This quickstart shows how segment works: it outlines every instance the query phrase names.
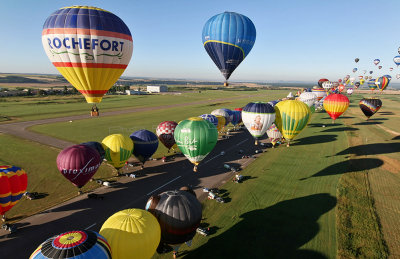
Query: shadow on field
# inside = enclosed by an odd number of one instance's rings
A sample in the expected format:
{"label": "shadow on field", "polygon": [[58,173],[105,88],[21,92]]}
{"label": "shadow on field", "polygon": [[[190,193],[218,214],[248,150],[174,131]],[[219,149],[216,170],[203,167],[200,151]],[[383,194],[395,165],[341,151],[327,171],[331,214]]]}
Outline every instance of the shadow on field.
{"label": "shadow on field", "polygon": [[361,159],[351,159],[331,165],[311,176],[304,178],[298,179],[301,180],[306,180],[312,177],[328,176],[333,175],[342,174],[352,172],[362,171],[371,169],[379,167],[383,165],[383,161],[379,159],[371,158],[365,158]]}
{"label": "shadow on field", "polygon": [[383,115],[395,115],[395,113],[391,112],[378,112],[378,114]]}
{"label": "shadow on field", "polygon": [[348,127],[340,127],[336,128],[332,128],[321,131],[322,132],[335,132],[350,131],[355,131],[359,130],[358,128]]}
{"label": "shadow on field", "polygon": [[293,144],[294,145],[302,145],[319,144],[329,142],[336,141],[336,139],[337,135],[318,135],[314,136],[311,136],[302,138],[294,141]]}
{"label": "shadow on field", "polygon": [[187,252],[183,251],[187,258],[328,258],[319,252],[299,248],[314,238],[320,229],[319,225],[317,221],[321,216],[335,207],[336,203],[336,198],[325,193],[321,193],[285,201],[280,202],[272,206],[262,209],[254,210],[240,215],[240,222],[218,236],[210,238],[208,242],[202,246],[192,251]]}
{"label": "shadow on field", "polygon": [[353,154],[357,156],[368,155],[374,155],[391,153],[395,153],[399,151],[400,149],[400,143],[376,143],[372,144],[369,144],[361,145],[350,147],[336,154],[337,155],[346,155]]}
{"label": "shadow on field", "polygon": [[400,135],[399,136],[395,136],[395,137],[391,139],[393,140],[400,140]]}
{"label": "shadow on field", "polygon": [[380,121],[375,121],[370,120],[366,121],[357,123],[352,124],[354,125],[371,125],[382,124],[382,122]]}
{"label": "shadow on field", "polygon": [[332,127],[344,125],[340,123],[331,124],[333,123],[328,124],[318,123],[311,123],[306,126],[308,127],[319,127],[317,128],[325,126],[326,127]]}
{"label": "shadow on field", "polygon": [[[351,119],[356,117],[348,116],[341,116],[338,118],[343,119]],[[329,117],[325,117],[321,119],[328,120],[328,119],[331,120],[331,118]]]}

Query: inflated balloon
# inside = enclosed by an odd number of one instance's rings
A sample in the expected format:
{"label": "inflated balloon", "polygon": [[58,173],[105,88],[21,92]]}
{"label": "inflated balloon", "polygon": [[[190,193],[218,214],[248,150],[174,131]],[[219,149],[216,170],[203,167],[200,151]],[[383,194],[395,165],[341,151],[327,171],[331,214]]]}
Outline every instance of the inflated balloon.
{"label": "inflated balloon", "polygon": [[382,75],[385,77],[389,80],[389,84],[392,79],[392,76],[390,75]]}
{"label": "inflated balloon", "polygon": [[130,258],[134,259],[151,258],[155,252],[160,241],[161,235],[161,231],[160,226],[157,220],[150,212],[140,209],[128,209],[117,212],[108,218],[101,227],[100,234],[106,238],[111,246],[113,258]]}
{"label": "inflated balloon", "polygon": [[189,192],[181,190],[177,190],[173,191],[167,191],[155,196],[150,197],[146,205],[146,209],[156,217],[161,227],[161,241],[162,243],[174,245],[181,244],[190,240],[194,237],[196,230],[200,223],[202,216],[202,208],[201,204],[194,195]]}
{"label": "inflated balloon", "polygon": [[388,78],[384,76],[377,78],[375,82],[376,85],[379,90],[382,91],[388,86],[389,82],[390,82]]}
{"label": "inflated balloon", "polygon": [[345,85],[342,84],[338,86],[338,88],[339,92],[343,92],[345,88]]}
{"label": "inflated balloon", "polygon": [[358,69],[357,68],[353,68],[352,72],[354,73],[357,72]]}
{"label": "inflated balloon", "polygon": [[[242,119],[243,123],[249,132],[253,137],[257,139],[259,137],[263,136],[267,130],[272,124],[275,120],[275,109],[270,104],[263,102],[251,102],[244,107],[242,111]],[[256,145],[259,143],[256,139]]]}
{"label": "inflated balloon", "polygon": [[211,112],[211,114],[215,116],[219,115],[224,117],[225,118],[225,122],[224,126],[228,125],[230,123],[231,117],[230,113],[228,113],[226,109],[216,109]]}
{"label": "inflated balloon", "polygon": [[128,137],[121,134],[113,134],[106,137],[102,140],[102,144],[105,151],[105,157],[108,163],[115,167],[117,169],[122,168],[127,160],[131,156],[133,148],[133,144],[132,140]]}
{"label": "inflated balloon", "polygon": [[[241,110],[242,112],[243,108],[235,108],[234,110],[238,112],[239,113],[237,113],[240,118],[239,123],[242,123],[242,119]],[[274,106],[273,104],[272,106]]]}
{"label": "inflated balloon", "polygon": [[225,117],[220,115],[215,115],[215,116],[217,119],[218,120],[217,131],[220,132],[222,131],[225,125],[225,121],[226,121]]}
{"label": "inflated balloon", "polygon": [[372,79],[372,76],[369,76],[369,79]]}
{"label": "inflated balloon", "polygon": [[210,122],[216,127],[218,128],[218,118],[215,116],[211,114],[203,114],[198,117],[200,117],[204,119],[204,120],[208,120]]}
{"label": "inflated balloon", "polygon": [[126,68],[131,58],[133,49],[133,43],[131,34],[128,27],[120,18],[108,11],[99,8],[86,6],[73,6],[62,8],[56,11],[48,17],[44,24],[42,34],[42,43],[45,51],[50,60],[57,69],[79,92],[83,94],[88,103],[99,103],[105,93],[109,90],[122,74]]}
{"label": "inflated balloon", "polygon": [[[358,89],[359,85],[360,87],[360,82],[357,82],[354,84],[356,89]],[[351,87],[351,89],[352,89],[352,88]]]}
{"label": "inflated balloon", "polygon": [[341,83],[342,81],[342,79],[338,79],[338,82]]}
{"label": "inflated balloon", "polygon": [[367,70],[363,70],[363,73],[366,74]]}
{"label": "inflated balloon", "polygon": [[44,242],[34,251],[30,257],[30,259],[59,258],[70,258],[89,259],[93,258],[100,259],[105,259],[118,258],[113,256],[112,255],[110,246],[105,238],[96,232],[87,230],[76,230],[62,233],[48,239]]}
{"label": "inflated balloon", "polygon": [[105,152],[103,147],[101,143],[95,141],[91,141],[89,142],[81,143],[81,145],[86,145],[96,150],[99,154],[101,158],[102,161],[105,157]]}
{"label": "inflated balloon", "polygon": [[362,85],[366,82],[365,81],[364,79],[360,79],[360,82],[359,80],[360,85]]}
{"label": "inflated balloon", "polygon": [[[393,68],[391,67],[388,69],[391,71],[393,71]],[[400,59],[400,56],[399,57]],[[400,60],[399,59],[399,61],[400,61]],[[400,64],[400,63],[399,62],[399,64]]]}
{"label": "inflated balloon", "polygon": [[372,62],[376,65],[378,65],[380,63],[380,59],[376,59]]}
{"label": "inflated balloon", "polygon": [[400,56],[395,56],[393,59],[393,60],[397,67],[398,66],[400,65]]}
{"label": "inflated balloon", "polygon": [[172,121],[166,121],[162,122],[157,126],[156,133],[160,142],[168,149],[168,151],[175,145],[174,132],[175,129],[178,124],[176,122]]}
{"label": "inflated balloon", "polygon": [[287,146],[289,146],[291,140],[292,140],[305,128],[309,121],[311,117],[311,112],[309,107],[304,103],[300,101],[294,100],[286,100],[278,103],[275,107],[276,115],[276,119],[275,121],[276,125],[283,136],[288,142]]}
{"label": "inflated balloon", "polygon": [[76,186],[79,188],[83,187],[92,177],[97,171],[100,166],[102,161],[100,155],[98,151],[86,145],[73,145],[63,150],[58,154],[57,159],[57,167],[61,174]]}
{"label": "inflated balloon", "polygon": [[267,134],[269,138],[269,139],[273,146],[272,147],[274,148],[277,142],[281,142],[283,137],[281,133],[275,124],[273,123],[269,129],[267,130]]}
{"label": "inflated balloon", "polygon": [[383,66],[378,66],[378,69],[381,69],[382,67]]}
{"label": "inflated balloon", "polygon": [[310,107],[314,105],[314,104],[317,100],[317,95],[312,92],[305,92],[301,93],[298,99],[306,104]]}
{"label": "inflated balloon", "polygon": [[324,87],[322,86],[323,82],[330,81],[328,79],[324,78],[323,78],[318,81],[318,85],[320,88]]}
{"label": "inflated balloon", "polygon": [[346,89],[348,90],[346,91],[348,95],[351,95],[353,92],[353,88],[348,88],[350,89]]}
{"label": "inflated balloon", "polygon": [[368,86],[372,91],[376,89],[377,87],[377,85],[375,83],[376,79],[370,79],[367,83]]}
{"label": "inflated balloon", "polygon": [[7,165],[5,166],[0,166],[0,215],[4,215],[8,211],[19,201],[25,192],[27,188],[27,175],[25,171],[19,167]]}
{"label": "inflated balloon", "polygon": [[132,152],[135,157],[144,165],[147,160],[155,153],[158,147],[159,141],[157,135],[152,132],[144,129],[131,133],[130,137],[134,144],[134,147]]}
{"label": "inflated balloon", "polygon": [[338,82],[333,82],[332,84],[332,88],[337,88],[338,87],[340,83]]}
{"label": "inflated balloon", "polygon": [[373,72],[374,71],[369,71],[369,74],[372,74]]}
{"label": "inflated balloon", "polygon": [[312,89],[312,93],[313,93],[317,96],[317,100],[319,101],[324,97],[327,95],[325,90],[322,88],[314,88],[316,89]]}
{"label": "inflated balloon", "polygon": [[232,111],[233,115],[231,122],[232,125],[235,126],[239,124],[242,120],[241,111],[234,111],[236,110]]}
{"label": "inflated balloon", "polygon": [[215,146],[217,142],[218,138],[218,132],[216,127],[210,122],[201,118],[197,117],[193,117],[182,121],[175,129],[174,136],[175,140],[179,148],[183,154],[187,157],[190,162],[194,164],[194,170],[196,173],[198,164],[210,153]]}
{"label": "inflated balloon", "polygon": [[360,58],[355,58],[355,62],[358,63],[359,59]]}
{"label": "inflated balloon", "polygon": [[233,117],[233,113],[230,109],[222,108],[222,110],[226,111],[228,113],[229,117],[229,123],[226,124],[228,124],[232,122]]}
{"label": "inflated balloon", "polygon": [[210,18],[205,24],[203,28],[202,37],[203,44],[208,54],[214,62],[227,81],[233,72],[251,51],[256,39],[256,30],[252,21],[244,15],[233,12],[223,12],[225,13],[218,14]]}
{"label": "inflated balloon", "polygon": [[398,49],[398,53],[400,54],[400,46]]}
{"label": "inflated balloon", "polygon": [[382,105],[382,101],[380,99],[374,98],[364,98],[360,100],[359,104],[360,108],[364,114],[367,118],[367,120],[373,115],[380,109]]}
{"label": "inflated balloon", "polygon": [[400,79],[400,74],[396,74],[396,79]]}
{"label": "inflated balloon", "polygon": [[333,83],[329,81],[326,81],[322,83],[322,87],[325,91],[329,91],[333,86]]}
{"label": "inflated balloon", "polygon": [[349,99],[345,96],[341,94],[329,94],[325,99],[323,105],[325,110],[333,120],[333,122],[341,115],[346,111],[349,105]]}

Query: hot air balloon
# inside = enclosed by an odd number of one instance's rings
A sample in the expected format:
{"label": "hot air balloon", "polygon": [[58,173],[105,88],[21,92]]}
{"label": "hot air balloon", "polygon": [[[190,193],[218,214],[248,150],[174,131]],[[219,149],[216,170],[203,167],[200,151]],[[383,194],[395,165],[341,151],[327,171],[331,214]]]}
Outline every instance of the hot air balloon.
{"label": "hot air balloon", "polygon": [[358,63],[359,62],[359,58],[355,58],[355,63]]}
{"label": "hot air balloon", "polygon": [[175,129],[178,124],[176,122],[172,121],[164,121],[159,124],[156,129],[156,133],[160,142],[168,149],[168,151],[175,145],[175,141],[174,136],[173,134]]}
{"label": "hot air balloon", "polygon": [[378,69],[381,69],[382,67],[383,66],[378,66]]}
{"label": "hot air balloon", "polygon": [[228,125],[230,123],[231,117],[230,113],[228,113],[226,109],[216,109],[211,112],[211,114],[215,116],[219,115],[224,117],[225,119],[225,124],[224,126]]}
{"label": "hot air balloon", "polygon": [[81,143],[81,145],[85,145],[90,147],[94,149],[99,153],[101,160],[105,159],[105,152],[103,147],[101,143],[94,141],[89,141],[91,142],[87,142]]}
{"label": "hot air balloon", "polygon": [[376,59],[372,62],[376,65],[378,65],[380,63],[380,59]]}
{"label": "hot air balloon", "polygon": [[356,89],[358,89],[359,85],[360,87],[360,82],[357,82],[354,84]]}
{"label": "hot air balloon", "polygon": [[107,238],[112,250],[112,254],[113,258],[130,258],[134,259],[151,258],[155,252],[160,241],[161,235],[161,231],[160,226],[157,220],[150,212],[140,209],[128,209],[117,212],[108,218],[101,227],[100,234]]}
{"label": "hot air balloon", "polygon": [[130,137],[132,141],[133,141],[134,145],[132,153],[142,164],[144,167],[145,162],[155,153],[158,147],[159,142],[157,137],[154,133],[144,129],[131,133]]}
{"label": "hot air balloon", "polygon": [[210,122],[201,118],[197,117],[192,117],[182,121],[176,128],[174,133],[174,137],[178,147],[181,151],[194,165],[193,171],[196,172],[198,164],[210,153],[215,146],[218,139],[218,132],[215,126]]}
{"label": "hot air balloon", "polygon": [[364,98],[360,100],[359,104],[360,108],[364,114],[366,117],[367,115],[367,120],[373,115],[380,109],[382,105],[382,101],[380,99],[374,98]]}
{"label": "hot air balloon", "polygon": [[217,131],[220,132],[222,131],[225,125],[225,121],[226,121],[225,117],[220,115],[215,115],[215,116],[217,119],[218,120]]}
{"label": "hot air balloon", "polygon": [[207,120],[213,124],[214,126],[218,128],[218,118],[215,116],[211,114],[202,114],[204,115],[200,115],[199,117],[205,120]]}
{"label": "hot air balloon", "polygon": [[400,74],[396,74],[396,79],[400,79]]}
{"label": "hot air balloon", "polygon": [[12,208],[21,198],[25,192],[27,188],[27,175],[25,171],[19,167],[7,165],[5,166],[0,166],[0,213],[5,221],[4,214]]}
{"label": "hot air balloon", "polygon": [[235,127],[242,121],[241,112],[242,111],[234,111],[236,110],[232,111],[233,115],[231,122],[231,124]]}
{"label": "hot air balloon", "polygon": [[332,87],[333,89],[334,87],[334,89],[338,87],[340,83],[338,82],[333,82]]}
{"label": "hot air balloon", "polygon": [[278,103],[275,107],[276,114],[276,118],[275,123],[279,130],[282,134],[284,138],[288,141],[287,146],[289,146],[291,141],[305,128],[308,123],[311,116],[311,112],[309,107],[304,103],[300,101],[294,100],[286,100]]}
{"label": "hot air balloon", "polygon": [[[62,233],[48,239],[44,242],[34,251],[30,257],[30,259],[59,258],[70,258],[89,259],[93,258],[100,259],[110,259],[112,258],[110,246],[105,238],[96,232],[87,230],[76,230]],[[113,258],[115,258],[113,253]]]}
{"label": "hot air balloon", "polygon": [[317,100],[317,96],[312,92],[303,92],[299,97],[298,99],[303,102],[307,104],[310,107],[314,105],[314,104]]}
{"label": "hot air balloon", "polygon": [[376,85],[379,90],[382,91],[388,86],[389,82],[390,82],[388,78],[384,76],[377,78],[375,82]]}
{"label": "hot air balloon", "polygon": [[341,83],[342,81],[342,79],[338,79],[338,82]]}
{"label": "hot air balloon", "polygon": [[322,83],[322,88],[327,92],[333,87],[333,83],[329,81],[326,81]]}
{"label": "hot air balloon", "polygon": [[360,85],[362,85],[366,82],[365,81],[364,79],[360,79],[359,83],[360,81]]}
{"label": "hot air balloon", "polygon": [[317,89],[312,89],[312,93],[313,93],[317,96],[317,100],[319,101],[324,97],[327,95],[325,90],[322,88],[315,88]]}
{"label": "hot air balloon", "polygon": [[373,72],[374,71],[369,71],[369,74],[372,74]]}
{"label": "hot air balloon", "polygon": [[398,53],[400,54],[400,46],[398,49]]}
{"label": "hot air balloon", "polygon": [[[388,69],[391,71],[393,71],[393,68],[391,67]],[[399,55],[399,57],[400,57],[400,56]],[[400,60],[399,59],[399,61],[400,61]],[[399,64],[400,64],[400,63],[399,62]]]}
{"label": "hot air balloon", "polygon": [[181,190],[176,190],[174,191],[167,191],[155,196],[150,197],[146,205],[146,209],[156,217],[161,227],[161,243],[172,245],[176,245],[175,250],[176,252],[180,244],[192,240],[200,223],[202,216],[202,208],[201,203],[197,200],[196,196],[189,192]]}
{"label": "hot air balloon", "polygon": [[102,140],[102,144],[105,151],[105,157],[108,163],[115,167],[117,170],[123,167],[125,163],[131,155],[133,148],[133,144],[132,140],[128,137],[121,134],[113,134],[106,137]]}
{"label": "hot air balloon", "polygon": [[88,182],[97,171],[100,166],[102,161],[100,155],[98,151],[86,145],[73,145],[63,150],[58,154],[57,159],[57,167],[61,174],[76,186],[80,189],[82,187]]}
{"label": "hot air balloon", "polygon": [[269,129],[267,130],[267,134],[271,143],[272,143],[272,147],[274,148],[277,142],[281,142],[282,140],[282,135],[281,133],[274,123],[273,123]]}
{"label": "hot air balloon", "polygon": [[382,75],[385,77],[389,80],[389,84],[392,79],[392,76],[390,75]]}
{"label": "hot air balloon", "polygon": [[223,12],[225,13],[218,14],[209,19],[205,24],[203,28],[202,37],[203,45],[207,52],[227,81],[233,72],[250,52],[256,40],[256,30],[252,21],[244,15],[233,12]]}
{"label": "hot air balloon", "polygon": [[397,67],[398,66],[400,65],[400,56],[398,55],[399,56],[395,56],[393,59],[393,60]]}
{"label": "hot air balloon", "polygon": [[333,120],[333,122],[342,114],[346,111],[349,105],[349,99],[345,96],[341,94],[331,94],[326,97],[323,104],[325,110]]}
{"label": "hot air balloon", "polygon": [[367,70],[363,70],[363,74],[366,74]]}
{"label": "hot air balloon", "polygon": [[375,83],[376,79],[370,79],[367,84],[368,84],[368,86],[372,91],[376,89],[377,87],[377,85]]}
{"label": "hot air balloon", "polygon": [[344,91],[345,87],[342,83],[341,85],[338,86],[338,91],[340,92]]}
{"label": "hot air balloon", "polygon": [[352,72],[354,73],[357,72],[358,69],[357,68],[353,68]]}
{"label": "hot air balloon", "polygon": [[229,109],[223,108],[220,110],[223,110],[227,112],[229,116],[229,123],[225,123],[227,124],[231,123],[233,118],[233,112]]}
{"label": "hot air balloon", "polygon": [[99,8],[86,6],[73,6],[62,8],[56,11],[48,17],[44,24],[42,34],[42,43],[45,51],[50,60],[57,69],[77,90],[83,94],[88,103],[99,103],[104,95],[120,77],[126,68],[132,56],[133,44],[131,33],[126,25],[120,18],[108,11]]}
{"label": "hot air balloon", "polygon": [[348,88],[350,89],[346,89],[348,90],[346,91],[348,95],[351,95],[353,92],[353,88]]}
{"label": "hot air balloon", "polygon": [[323,82],[330,81],[328,79],[324,78],[323,78],[318,81],[318,85],[321,89],[322,87]]}
{"label": "hot air balloon", "polygon": [[255,145],[259,144],[257,138],[263,136],[267,130],[271,126],[275,119],[275,109],[270,104],[263,102],[251,102],[244,107],[242,111],[242,119],[245,126],[251,135],[256,139]]}
{"label": "hot air balloon", "polygon": [[369,79],[372,79],[372,76],[369,76]]}

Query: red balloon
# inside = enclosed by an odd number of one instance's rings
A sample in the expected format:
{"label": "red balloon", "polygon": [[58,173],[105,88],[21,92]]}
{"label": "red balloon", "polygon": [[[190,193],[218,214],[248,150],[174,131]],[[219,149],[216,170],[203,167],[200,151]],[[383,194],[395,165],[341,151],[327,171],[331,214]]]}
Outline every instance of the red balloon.
{"label": "red balloon", "polygon": [[164,121],[159,124],[156,130],[156,133],[159,139],[164,145],[168,150],[172,148],[173,145],[174,147],[175,142],[174,135],[174,131],[177,125],[178,125],[176,122],[172,121]]}
{"label": "red balloon", "polygon": [[0,215],[3,215],[15,205],[21,198],[25,192],[27,187],[27,176],[26,172],[22,169],[18,167],[14,166],[0,166]]}
{"label": "red balloon", "polygon": [[98,152],[94,149],[88,146],[84,145],[75,145],[62,150],[59,154],[57,158],[57,166],[62,175],[70,181],[76,186],[80,188],[85,185],[96,172],[100,166],[102,161]]}

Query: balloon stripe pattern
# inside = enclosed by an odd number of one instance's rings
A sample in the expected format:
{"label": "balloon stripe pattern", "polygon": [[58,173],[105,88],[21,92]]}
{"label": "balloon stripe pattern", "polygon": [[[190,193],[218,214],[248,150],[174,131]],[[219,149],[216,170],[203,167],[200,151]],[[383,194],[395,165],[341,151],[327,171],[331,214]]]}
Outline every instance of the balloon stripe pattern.
{"label": "balloon stripe pattern", "polygon": [[382,102],[380,99],[374,98],[363,98],[359,103],[360,108],[366,117],[368,118],[375,114],[381,107],[382,106]]}
{"label": "balloon stripe pattern", "polygon": [[103,96],[122,74],[126,68],[131,58],[133,49],[133,41],[129,29],[121,19],[110,12],[99,8],[84,6],[73,6],[62,8],[56,11],[48,17],[44,24],[42,32],[42,43],[45,51],[50,60],[57,69],[77,90],[83,94],[88,103],[99,103]]}
{"label": "balloon stripe pattern", "polygon": [[103,139],[102,144],[105,151],[105,159],[113,166],[117,169],[122,168],[127,160],[131,156],[133,148],[133,143],[131,139],[121,134],[112,134]]}
{"label": "balloon stripe pattern", "polygon": [[224,76],[227,81],[232,73],[250,52],[254,44],[256,37],[256,30],[254,25],[248,17],[234,12],[225,12],[214,16],[207,21],[203,28],[202,37],[204,47],[211,58]]}
{"label": "balloon stripe pattern", "polygon": [[25,171],[19,167],[13,166],[0,166],[0,215],[3,215],[15,205],[21,198],[25,192],[27,187],[27,175]]}
{"label": "balloon stripe pattern", "polygon": [[342,114],[346,111],[349,106],[349,99],[345,96],[341,94],[329,94],[325,99],[323,104],[324,108],[329,115],[333,120],[335,120]]}
{"label": "balloon stripe pattern", "polygon": [[377,78],[375,82],[376,85],[379,90],[382,91],[387,87],[389,83],[389,79],[385,76],[384,76]]}

